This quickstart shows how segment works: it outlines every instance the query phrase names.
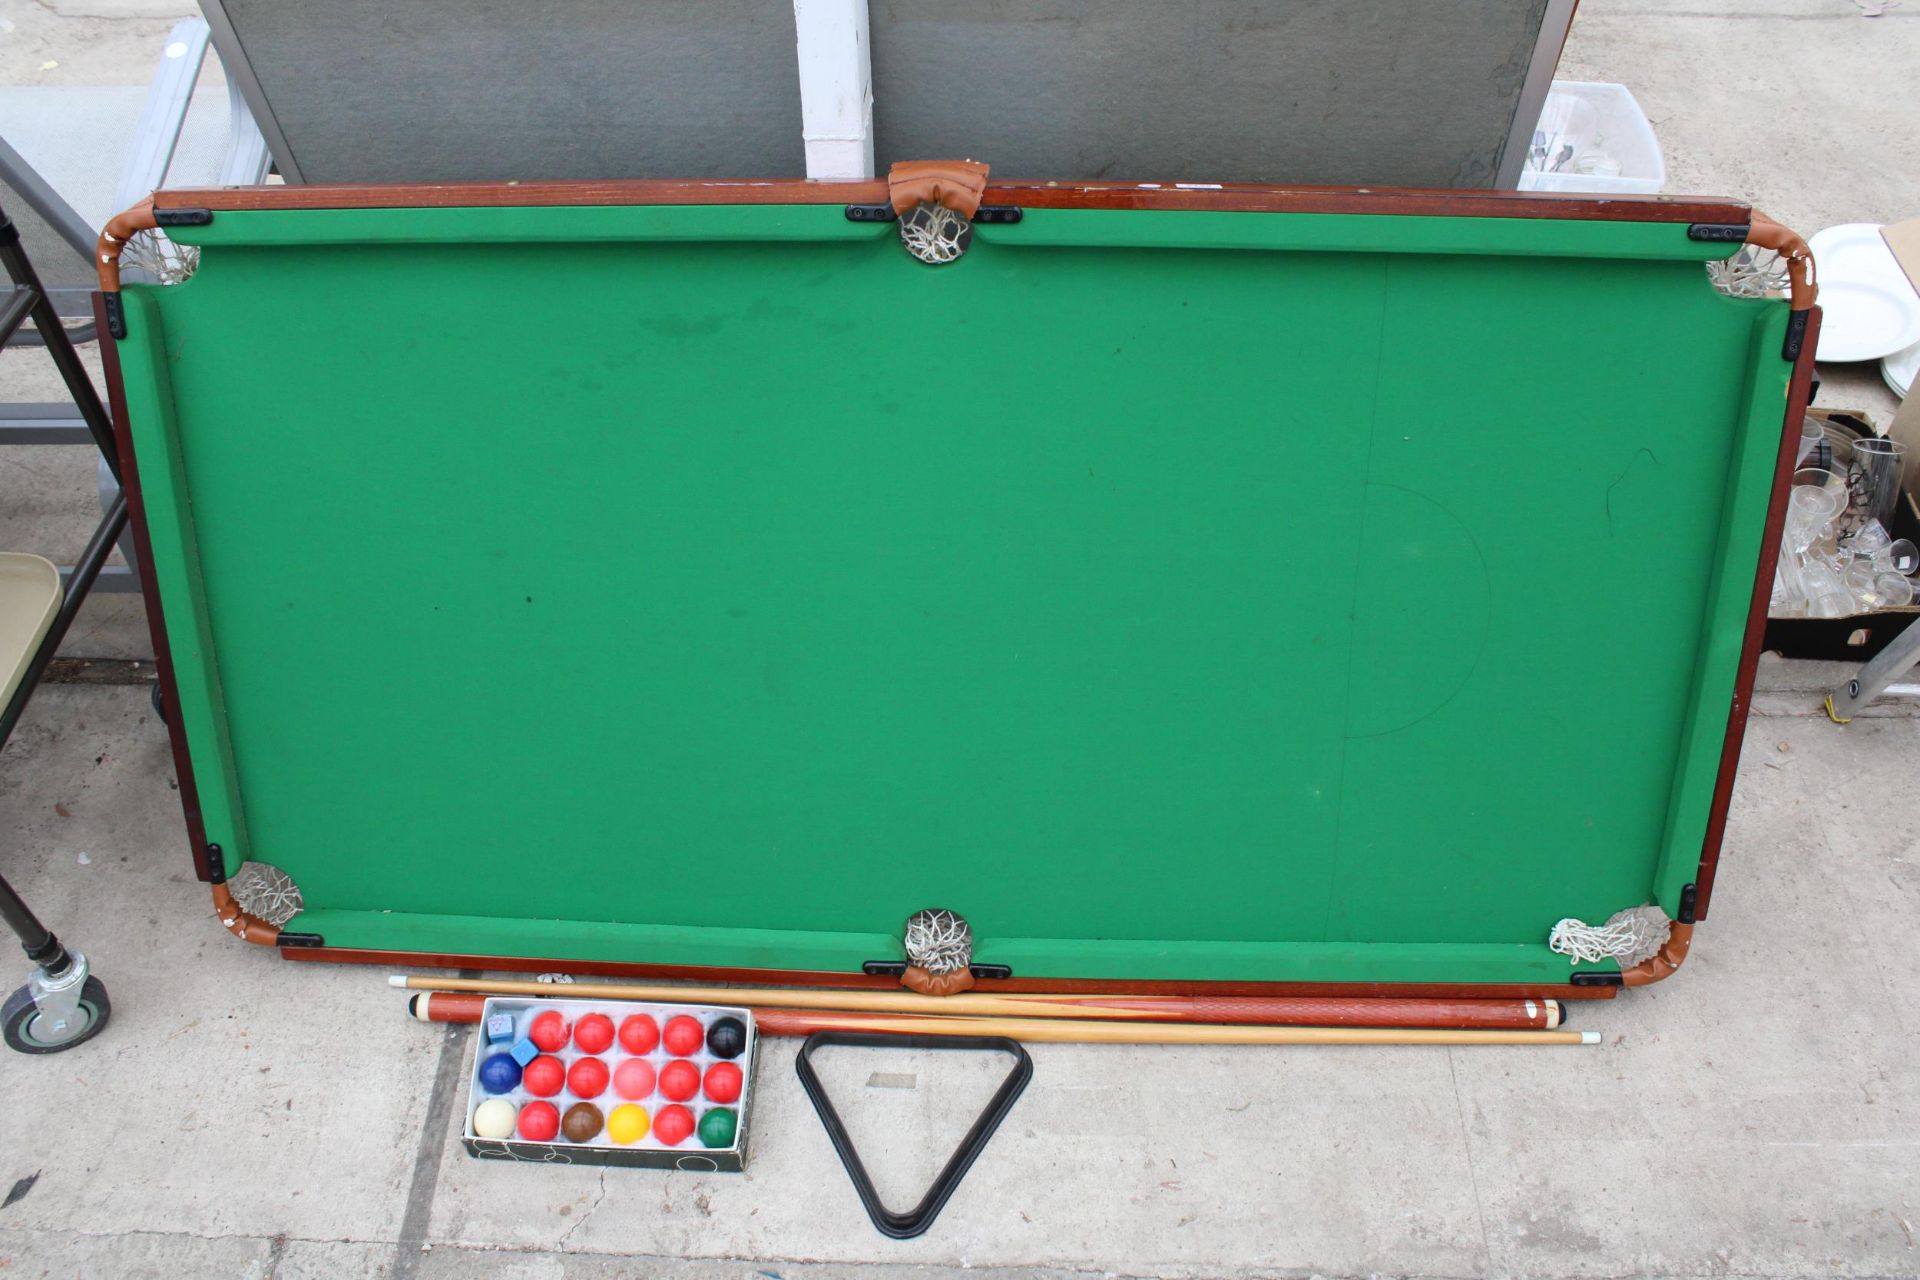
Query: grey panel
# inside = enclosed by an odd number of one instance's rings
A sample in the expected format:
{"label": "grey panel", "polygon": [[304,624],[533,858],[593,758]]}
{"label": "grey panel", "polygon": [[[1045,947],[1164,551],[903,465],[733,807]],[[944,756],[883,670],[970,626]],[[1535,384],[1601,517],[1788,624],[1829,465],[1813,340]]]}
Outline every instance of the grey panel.
{"label": "grey panel", "polygon": [[[870,0],[876,157],[881,170],[898,159],[981,158],[1006,178],[1264,182],[1453,187],[1495,186],[1549,0],[975,0]],[[1549,67],[1565,29],[1548,29]]]}
{"label": "grey panel", "polygon": [[[20,233],[23,246],[43,284],[50,290],[97,287],[90,255],[83,257],[71,243],[29,206],[22,194],[6,181],[0,179],[0,209]],[[0,289],[7,287],[9,283],[0,273]]]}
{"label": "grey panel", "polygon": [[206,7],[224,58],[236,40],[271,115],[252,103],[283,165],[308,182],[345,182],[805,176],[792,0],[541,0],[451,0],[427,5],[385,0],[210,0]]}

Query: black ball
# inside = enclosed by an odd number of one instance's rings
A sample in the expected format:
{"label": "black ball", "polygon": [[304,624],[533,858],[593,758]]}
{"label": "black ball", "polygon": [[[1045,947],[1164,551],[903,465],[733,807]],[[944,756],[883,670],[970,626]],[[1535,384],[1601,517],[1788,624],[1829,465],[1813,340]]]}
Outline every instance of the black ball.
{"label": "black ball", "polygon": [[708,1050],[716,1057],[722,1059],[734,1059],[744,1051],[746,1043],[746,1029],[739,1019],[732,1017],[723,1017],[713,1022],[708,1029],[706,1040]]}

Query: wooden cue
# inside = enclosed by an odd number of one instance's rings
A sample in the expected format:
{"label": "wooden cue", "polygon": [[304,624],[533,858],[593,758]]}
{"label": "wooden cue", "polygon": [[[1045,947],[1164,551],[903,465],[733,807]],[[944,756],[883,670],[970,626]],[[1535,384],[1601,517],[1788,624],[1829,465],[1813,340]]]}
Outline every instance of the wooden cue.
{"label": "wooden cue", "polygon": [[[751,1008],[756,1028],[762,1034],[797,1037],[828,1030],[969,1036],[1002,1036],[1029,1043],[1091,1043],[1284,1046],[1329,1045],[1513,1045],[1530,1046],[1598,1044],[1599,1033],[1557,1030],[1257,1026],[1108,1022],[1078,1020],[871,1013],[852,1011]],[[482,994],[434,992],[411,996],[409,1010],[421,1022],[478,1023],[485,998]],[[548,984],[540,984],[556,997],[565,999]]]}
{"label": "wooden cue", "polygon": [[1553,1029],[1561,1024],[1562,1008],[1557,1000],[1342,997],[1150,996],[970,992],[942,998],[901,991],[734,988],[587,982],[552,984],[523,980],[437,978],[418,975],[393,975],[389,983],[405,989],[465,993],[743,1005],[856,1012],[1084,1019],[1175,1023],[1513,1029]]}
{"label": "wooden cue", "polygon": [[1466,1029],[1218,1025],[1108,1022],[1010,1017],[947,1017],[755,1009],[755,1027],[768,1034],[803,1035],[826,1029],[968,1036],[1002,1036],[1029,1043],[1077,1043],[1276,1046],[1335,1045],[1575,1045],[1599,1043],[1599,1033],[1561,1030]]}

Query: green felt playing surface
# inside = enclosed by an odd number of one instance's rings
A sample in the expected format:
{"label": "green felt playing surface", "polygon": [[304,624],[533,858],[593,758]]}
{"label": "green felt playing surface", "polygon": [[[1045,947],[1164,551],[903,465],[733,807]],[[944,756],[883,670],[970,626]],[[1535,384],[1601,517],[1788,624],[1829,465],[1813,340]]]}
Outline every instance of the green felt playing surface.
{"label": "green felt playing surface", "polygon": [[1699,864],[1784,414],[1786,306],[1717,295],[1683,225],[1519,219],[1031,209],[1017,226],[981,226],[961,261],[933,269],[906,256],[892,227],[851,223],[831,205],[250,211],[169,233],[204,253],[186,285],[128,288],[121,358],[157,574],[209,841],[292,874],[308,908],[291,926],[345,947],[826,970],[894,956],[908,912],[950,906],[972,922],[980,960],[1036,976],[1325,981],[1564,982],[1569,965],[1544,945],[1555,921],[1677,899]]}

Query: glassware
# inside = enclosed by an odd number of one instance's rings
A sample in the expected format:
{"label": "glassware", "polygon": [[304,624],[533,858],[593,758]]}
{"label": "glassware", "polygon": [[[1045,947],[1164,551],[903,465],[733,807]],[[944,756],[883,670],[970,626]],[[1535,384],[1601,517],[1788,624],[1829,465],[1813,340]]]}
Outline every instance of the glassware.
{"label": "glassware", "polygon": [[1847,469],[1847,481],[1852,500],[1852,508],[1861,518],[1884,522],[1890,518],[1899,495],[1905,455],[1905,447],[1894,441],[1880,437],[1866,437],[1853,442]]}
{"label": "glassware", "polygon": [[1785,521],[1784,547],[1795,554],[1805,553],[1819,541],[1824,531],[1843,508],[1847,493],[1844,480],[1833,472],[1819,468],[1805,468],[1794,473]]}
{"label": "glassware", "polygon": [[1877,519],[1867,519],[1847,541],[1847,545],[1858,555],[1872,557],[1891,548],[1892,540],[1885,528]]}
{"label": "glassware", "polygon": [[1911,577],[1920,569],[1920,551],[1911,540],[1902,538],[1894,540],[1881,549],[1870,553],[1873,563],[1877,569]]}
{"label": "glassware", "polygon": [[1870,563],[1862,561],[1850,564],[1842,573],[1842,581],[1855,600],[1868,609],[1875,609],[1883,606],[1876,585],[1876,572]]}
{"label": "glassware", "polygon": [[1808,460],[1809,455],[1814,455],[1825,438],[1823,425],[1816,419],[1809,416],[1803,418],[1801,433],[1796,449],[1796,469]]}
{"label": "glassware", "polygon": [[1818,618],[1837,618],[1846,616],[1855,611],[1854,597],[1839,574],[1823,564],[1810,564],[1804,567],[1802,576],[1810,616]]}
{"label": "glassware", "polygon": [[1524,167],[1539,172],[1557,172],[1570,170],[1570,162],[1592,145],[1599,131],[1600,121],[1598,109],[1583,99],[1565,93],[1551,93],[1544,104]]}
{"label": "glassware", "polygon": [[[1832,469],[1814,466],[1797,469],[1791,478],[1794,492],[1804,489],[1812,490],[1817,497],[1816,508],[1825,510],[1829,517],[1839,514],[1847,505],[1849,493],[1846,477]],[[1811,498],[1802,501],[1815,501]]]}
{"label": "glassware", "polygon": [[1573,167],[1576,173],[1586,176],[1619,177],[1622,165],[1603,147],[1596,143],[1588,149],[1578,152],[1574,158]]}

